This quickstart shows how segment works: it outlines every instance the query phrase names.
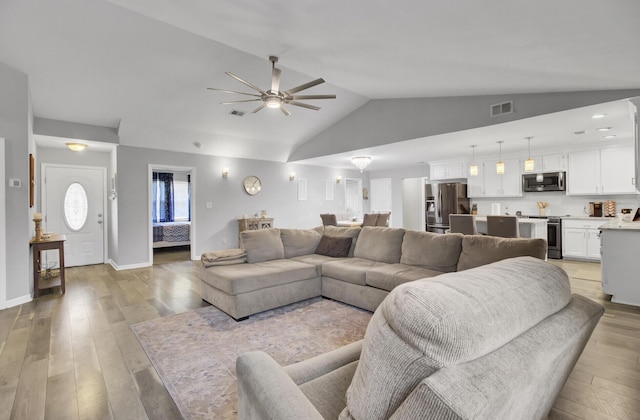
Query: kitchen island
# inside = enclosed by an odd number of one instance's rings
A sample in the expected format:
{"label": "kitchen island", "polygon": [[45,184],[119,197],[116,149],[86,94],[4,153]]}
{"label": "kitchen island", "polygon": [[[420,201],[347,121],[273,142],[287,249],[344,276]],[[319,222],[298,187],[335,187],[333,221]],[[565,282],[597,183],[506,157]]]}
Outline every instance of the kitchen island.
{"label": "kitchen island", "polygon": [[612,295],[611,302],[640,306],[640,262],[640,222],[620,222],[616,219],[600,226],[601,234],[601,254],[602,290],[606,293]]}
{"label": "kitchen island", "polygon": [[[547,219],[520,217],[522,218],[518,218],[518,229],[521,237],[526,238],[541,238],[547,240]],[[486,216],[476,216],[475,219],[477,228],[479,233],[485,233],[486,235],[487,229]]]}

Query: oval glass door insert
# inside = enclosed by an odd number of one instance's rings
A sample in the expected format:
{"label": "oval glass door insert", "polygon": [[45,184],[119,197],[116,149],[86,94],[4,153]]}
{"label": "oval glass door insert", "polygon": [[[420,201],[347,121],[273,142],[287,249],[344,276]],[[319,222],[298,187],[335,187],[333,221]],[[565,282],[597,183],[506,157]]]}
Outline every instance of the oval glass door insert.
{"label": "oval glass door insert", "polygon": [[74,231],[78,231],[82,229],[86,222],[88,214],[88,201],[86,192],[82,185],[78,183],[72,183],[67,189],[64,200],[64,214],[66,223],[69,228]]}

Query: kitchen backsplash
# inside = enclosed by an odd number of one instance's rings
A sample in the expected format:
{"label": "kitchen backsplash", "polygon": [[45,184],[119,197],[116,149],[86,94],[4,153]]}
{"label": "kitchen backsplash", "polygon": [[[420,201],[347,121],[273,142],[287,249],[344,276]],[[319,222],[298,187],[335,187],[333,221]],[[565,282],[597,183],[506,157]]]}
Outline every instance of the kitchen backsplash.
{"label": "kitchen backsplash", "polygon": [[521,211],[523,215],[539,215],[538,201],[548,202],[549,206],[546,209],[546,216],[563,216],[567,215],[576,216],[581,216],[588,215],[589,209],[589,201],[603,202],[610,199],[616,201],[616,212],[620,214],[620,209],[625,208],[630,208],[635,209],[640,207],[640,196],[636,195],[590,196],[568,196],[561,192],[555,192],[541,193],[538,192],[534,193],[527,193],[522,197],[513,197],[501,199],[497,198],[475,198],[471,199],[471,204],[477,204],[478,214],[483,215],[491,214],[493,203],[500,203],[500,214],[506,214],[515,215],[517,211]]}

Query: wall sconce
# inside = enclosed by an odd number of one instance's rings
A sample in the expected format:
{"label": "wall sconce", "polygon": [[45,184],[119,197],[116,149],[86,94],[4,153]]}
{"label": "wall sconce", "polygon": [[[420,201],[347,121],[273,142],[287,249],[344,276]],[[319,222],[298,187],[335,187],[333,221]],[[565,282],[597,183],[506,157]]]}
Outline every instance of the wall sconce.
{"label": "wall sconce", "polygon": [[501,158],[501,149],[502,143],[505,141],[497,141],[497,144],[498,142],[500,148],[499,155],[499,160],[496,164],[496,174],[501,175],[503,175],[505,172],[505,165]]}
{"label": "wall sconce", "polygon": [[342,176],[337,176],[336,179],[336,183],[340,183],[342,180]]}
{"label": "wall sconce", "polygon": [[296,173],[294,172],[290,172],[289,176],[289,180],[292,181],[295,179],[296,175]]}
{"label": "wall sconce", "polygon": [[226,167],[222,169],[222,176],[223,178],[227,178],[229,173],[229,169],[230,168]]}

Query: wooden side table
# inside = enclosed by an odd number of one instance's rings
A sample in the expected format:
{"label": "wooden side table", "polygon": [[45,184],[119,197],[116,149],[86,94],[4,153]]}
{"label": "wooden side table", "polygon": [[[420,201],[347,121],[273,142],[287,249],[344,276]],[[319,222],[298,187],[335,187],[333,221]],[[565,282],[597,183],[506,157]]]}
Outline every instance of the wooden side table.
{"label": "wooden side table", "polygon": [[[33,250],[34,291],[34,298],[38,297],[41,290],[47,289],[59,286],[62,293],[65,293],[65,276],[64,253],[64,241],[66,241],[65,235],[59,234],[52,234],[49,239],[37,241],[33,237],[30,243]],[[42,278],[41,257],[41,252],[47,250],[53,250],[57,249],[59,253],[59,275],[48,278]]]}

